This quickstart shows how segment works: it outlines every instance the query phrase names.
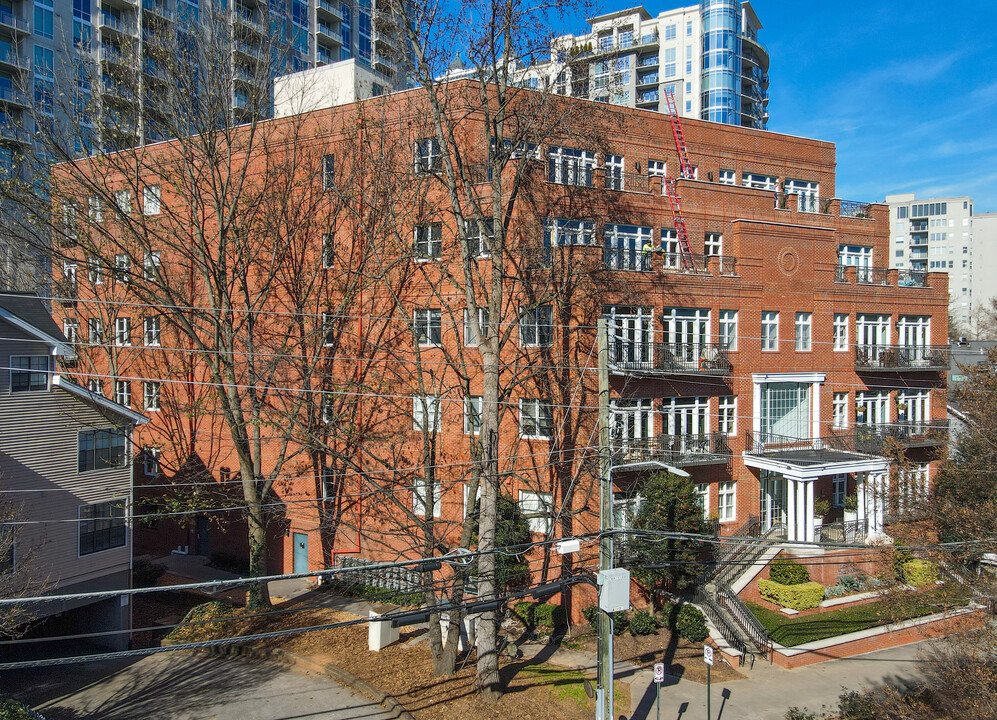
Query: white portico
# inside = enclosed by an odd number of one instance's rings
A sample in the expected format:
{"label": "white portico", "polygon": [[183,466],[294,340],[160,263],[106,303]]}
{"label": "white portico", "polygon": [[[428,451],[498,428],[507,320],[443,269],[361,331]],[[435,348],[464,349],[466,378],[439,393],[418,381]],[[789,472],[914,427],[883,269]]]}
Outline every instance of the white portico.
{"label": "white portico", "polygon": [[761,490],[761,518],[765,531],[784,524],[787,540],[801,542],[819,541],[815,519],[815,482],[824,476],[843,477],[854,475],[856,479],[857,511],[846,539],[883,537],[883,498],[889,461],[883,457],[855,452],[847,436],[820,437],[820,390],[825,378],[824,373],[773,373],[753,375],[754,387],[753,433],[746,446],[743,458],[746,466],[760,470]]}

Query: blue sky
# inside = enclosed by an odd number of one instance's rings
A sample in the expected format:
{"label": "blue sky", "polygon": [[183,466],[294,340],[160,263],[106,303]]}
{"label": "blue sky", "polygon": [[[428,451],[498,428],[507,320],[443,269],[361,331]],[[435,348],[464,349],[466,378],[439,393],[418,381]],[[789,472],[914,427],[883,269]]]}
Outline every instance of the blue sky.
{"label": "blue sky", "polygon": [[[997,211],[997,0],[906,0],[843,0],[787,3],[783,0],[751,0],[764,28],[760,35],[771,53],[769,130],[831,141],[837,145],[837,196],[853,200],[881,200],[890,192],[915,192],[919,197],[968,195],[974,198],[976,212]],[[692,2],[664,0],[662,4],[644,3],[651,14]],[[606,12],[632,6],[637,2],[601,0],[599,11]],[[581,32],[586,26],[581,18],[564,31]]]}

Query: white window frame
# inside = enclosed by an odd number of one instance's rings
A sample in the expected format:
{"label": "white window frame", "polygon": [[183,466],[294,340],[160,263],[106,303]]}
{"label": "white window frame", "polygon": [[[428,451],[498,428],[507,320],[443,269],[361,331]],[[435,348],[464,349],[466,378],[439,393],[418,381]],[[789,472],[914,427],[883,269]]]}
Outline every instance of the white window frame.
{"label": "white window frame", "polygon": [[150,412],[157,412],[161,410],[161,383],[157,381],[143,381],[143,406],[145,411]]}
{"label": "white window frame", "polygon": [[63,261],[63,277],[67,288],[75,292],[77,287],[78,271],[78,266],[77,262]]}
{"label": "white window frame", "polygon": [[732,186],[736,185],[736,172],[733,170],[720,169],[718,177],[718,183]]}
{"label": "white window frame", "polygon": [[[553,436],[553,407],[549,400],[534,398],[520,398],[519,403],[519,437],[525,439],[550,440]],[[544,424],[549,424],[549,434],[543,434]]]}
{"label": "white window frame", "polygon": [[79,342],[79,320],[75,318],[63,318],[63,334],[69,342],[74,344]]}
{"label": "white window frame", "polygon": [[90,195],[88,199],[88,216],[91,222],[99,223],[103,221],[102,210],[103,208],[101,196],[97,195]]}
{"label": "white window frame", "polygon": [[491,257],[491,245],[494,239],[494,218],[487,218],[481,221],[472,219],[465,222],[465,237],[470,257],[481,259]]}
{"label": "white window frame", "polygon": [[737,395],[718,396],[718,433],[733,436],[737,434]]}
{"label": "white window frame", "polygon": [[607,268],[616,270],[635,271],[648,271],[653,270],[651,256],[644,252],[644,246],[653,244],[653,231],[651,227],[619,224],[606,224],[604,230],[604,263]]}
{"label": "white window frame", "polygon": [[143,214],[148,216],[159,215],[162,210],[162,203],[161,186],[157,184],[152,185],[148,185],[143,188]]}
{"label": "white window frame", "polygon": [[438,222],[416,224],[414,231],[414,252],[416,260],[421,262],[437,260],[441,257],[442,249],[442,224]]}
{"label": "white window frame", "polygon": [[761,173],[742,172],[742,185],[747,188],[774,191],[778,189],[778,184],[779,180],[778,176]]}
{"label": "white window frame", "polygon": [[605,188],[616,191],[623,191],[625,188],[625,160],[624,156],[618,155],[606,155],[604,168],[605,176]]}
{"label": "white window frame", "polygon": [[417,139],[414,143],[414,169],[417,174],[434,174],[442,171],[443,167],[443,154],[442,145],[437,137],[433,137]]}
{"label": "white window frame", "polygon": [[[921,425],[931,422],[931,401],[929,389],[908,389],[897,391],[897,422],[909,425]],[[905,418],[899,417],[904,409]]]}
{"label": "white window frame", "polygon": [[549,218],[544,220],[545,246],[549,248],[565,246],[590,246],[596,243],[595,222],[558,218]]}
{"label": "white window frame", "polygon": [[131,384],[129,380],[115,380],[114,390],[115,402],[125,407],[131,407]]}
{"label": "white window frame", "polygon": [[722,233],[712,232],[706,232],[704,242],[704,255],[710,257],[719,257],[723,255],[723,237]]}
{"label": "white window frame", "polygon": [[[426,501],[430,500],[429,493],[429,485],[425,478],[416,478],[416,481],[412,488],[413,502],[412,506],[414,514],[421,517],[426,517]],[[442,517],[442,485],[439,480],[432,485],[433,518],[438,519]]]}
{"label": "white window frame", "polygon": [[533,308],[521,309],[519,319],[519,339],[521,347],[549,347],[553,345],[553,305],[541,305]]}
{"label": "white window frame", "polygon": [[531,533],[546,535],[550,532],[553,523],[552,510],[552,493],[537,492],[525,490],[519,490],[519,500],[520,512],[525,516]]}
{"label": "white window frame", "polygon": [[324,233],[322,236],[321,260],[323,269],[330,269],[334,267],[335,261],[335,254],[334,233]]}
{"label": "white window frame", "polygon": [[465,396],[464,401],[464,414],[463,421],[465,435],[478,435],[480,431],[482,419],[482,406],[483,400],[482,396]]}
{"label": "white window frame", "polygon": [[145,476],[152,477],[160,476],[160,464],[161,448],[154,446],[145,446],[143,449],[143,471]]}
{"label": "white window frame", "polygon": [[660,228],[661,244],[661,248],[663,252],[663,269],[679,270],[682,269],[682,250],[678,238],[676,229],[671,228]]}
{"label": "white window frame", "polygon": [[710,513],[710,483],[697,483],[694,490],[696,497],[702,508],[703,512],[703,518],[708,520]]}
{"label": "white window frame", "polygon": [[126,254],[115,254],[115,264],[114,277],[116,281],[128,283],[130,279],[129,275],[131,266],[130,257]]}
{"label": "white window frame", "polygon": [[850,392],[834,392],[832,399],[832,429],[846,429],[849,425],[849,412]]}
{"label": "white window frame", "polygon": [[731,522],[736,521],[737,513],[737,504],[736,491],[737,485],[735,481],[721,481],[718,486],[718,516],[721,523]]}
{"label": "white window frame", "polygon": [[[440,423],[441,397],[437,395],[413,396],[412,426],[415,431],[420,432],[427,431],[433,433],[440,431]],[[429,426],[427,426],[426,420],[428,414]]]}
{"label": "white window frame", "polygon": [[334,319],[336,314],[331,312],[322,312],[322,323],[323,347],[331,347],[334,345],[335,339],[333,332]]}
{"label": "white window frame", "polygon": [[161,329],[160,316],[149,316],[143,319],[143,344],[148,347],[159,347],[161,344]]}
{"label": "white window frame", "polygon": [[850,314],[835,313],[833,319],[833,351],[838,352],[847,352],[849,343],[849,334]]}
{"label": "white window frame", "polygon": [[161,256],[160,251],[150,251],[145,253],[143,264],[143,275],[145,280],[155,280],[161,269]]}
{"label": "white window frame", "polygon": [[88,330],[88,342],[92,345],[100,345],[103,341],[103,321],[99,318],[90,318],[87,320]]}
{"label": "white window frame", "polygon": [[324,191],[334,190],[336,186],[335,181],[335,156],[332,154],[324,154],[321,162],[322,182],[322,186]]}
{"label": "white window frame", "polygon": [[764,352],[777,352],[779,348],[779,317],[780,313],[777,311],[762,311],[762,345],[761,350]]}
{"label": "white window frame", "polygon": [[413,313],[413,326],[419,347],[439,347],[442,343],[442,312],[440,308],[416,308]]}
{"label": "white window frame", "polygon": [[87,272],[89,282],[94,285],[103,285],[103,270],[102,259],[98,256],[92,256],[87,259]]}
{"label": "white window frame", "polygon": [[890,393],[886,391],[861,391],[856,393],[856,407],[865,409],[863,422],[856,421],[856,425],[885,425],[890,423]]}
{"label": "white window frame", "polygon": [[560,146],[553,146],[548,149],[548,181],[553,183],[567,185],[589,187],[593,187],[593,176],[596,165],[596,157],[594,153],[586,150]]}
{"label": "white window frame", "polygon": [[726,345],[726,349],[730,352],[737,351],[738,310],[720,310],[718,323],[718,340],[722,345]]}
{"label": "white window frame", "polygon": [[812,312],[795,312],[795,350],[798,352],[808,352],[812,351]]}
{"label": "white window frame", "polygon": [[131,346],[131,318],[126,316],[115,318],[115,328],[114,343],[116,346],[123,347]]}
{"label": "white window frame", "polygon": [[130,214],[132,209],[132,202],[130,189],[120,189],[114,192],[115,204],[119,211],[124,214]]}

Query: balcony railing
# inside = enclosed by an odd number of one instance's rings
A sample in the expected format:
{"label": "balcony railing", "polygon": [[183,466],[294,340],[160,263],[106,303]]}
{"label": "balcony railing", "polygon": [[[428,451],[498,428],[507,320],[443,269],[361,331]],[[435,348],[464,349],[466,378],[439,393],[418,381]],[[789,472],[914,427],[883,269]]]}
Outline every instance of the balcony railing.
{"label": "balcony railing", "polygon": [[898,271],[898,287],[927,287],[927,271],[914,269],[902,269]]}
{"label": "balcony railing", "polygon": [[604,188],[612,190],[647,194],[651,192],[651,178],[645,174],[625,172],[617,172],[605,167],[604,174]]}
{"label": "balcony railing", "polygon": [[30,23],[23,17],[14,14],[6,10],[0,10],[0,26],[12,28],[24,33],[30,33]]}
{"label": "balcony railing", "polygon": [[726,344],[718,343],[671,343],[629,342],[611,338],[609,349],[609,366],[611,371],[629,374],[650,374],[654,375],[683,374],[726,375],[732,371]]}
{"label": "balcony railing", "polygon": [[817,542],[825,544],[854,543],[864,541],[868,534],[868,519],[848,521],[841,521],[824,524],[817,529]]}
{"label": "balcony railing", "polygon": [[728,435],[719,433],[691,435],[659,435],[655,437],[637,440],[626,440],[614,439],[612,445],[612,454],[614,466],[660,462],[678,467],[696,465],[726,463],[731,456]]}
{"label": "balcony railing", "polygon": [[844,200],[839,200],[839,213],[840,217],[848,217],[866,219],[871,219],[871,213],[872,203]]}
{"label": "balcony railing", "polygon": [[949,365],[949,348],[945,346],[895,346],[858,344],[855,349],[855,369],[868,371],[873,370],[893,371],[898,370],[947,370]]}
{"label": "balcony railing", "polygon": [[907,447],[927,447],[945,444],[948,439],[948,420],[928,422],[901,422],[886,424],[857,424],[854,429],[855,451],[872,454],[882,454],[888,440],[894,440]]}
{"label": "balcony railing", "polygon": [[756,433],[750,430],[745,432],[745,453],[749,455],[770,456],[775,455],[792,456],[793,462],[804,465],[811,464],[822,464],[840,459],[840,452],[862,452],[856,449],[856,435],[843,432],[821,437],[793,437],[764,431]]}

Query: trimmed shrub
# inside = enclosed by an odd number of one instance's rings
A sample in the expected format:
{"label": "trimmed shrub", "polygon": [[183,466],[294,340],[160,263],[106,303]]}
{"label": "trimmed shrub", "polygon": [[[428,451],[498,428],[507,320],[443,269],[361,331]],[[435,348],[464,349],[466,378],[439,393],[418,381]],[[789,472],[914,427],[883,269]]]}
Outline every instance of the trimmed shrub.
{"label": "trimmed shrub", "polygon": [[928,561],[919,559],[913,559],[905,562],[901,567],[901,574],[904,582],[915,587],[920,587],[933,584],[938,579],[939,575],[938,567],[934,564]]}
{"label": "trimmed shrub", "polygon": [[537,627],[553,630],[558,628],[565,624],[565,614],[563,606],[555,604],[545,603],[538,603],[533,606],[532,614],[533,621]]}
{"label": "trimmed shrub", "polygon": [[648,612],[642,610],[634,612],[630,619],[630,633],[635,636],[643,636],[655,634],[658,629],[658,625],[653,616]]}
{"label": "trimmed shrub", "polygon": [[699,642],[706,639],[709,633],[703,614],[695,607],[691,605],[683,605],[677,614],[675,630],[681,637],[694,642]]}
{"label": "trimmed shrub", "polygon": [[621,611],[621,612],[612,613],[613,623],[613,634],[616,636],[622,636],[629,628],[630,620],[626,613]]}
{"label": "trimmed shrub", "polygon": [[820,716],[806,708],[801,708],[793,706],[788,709],[785,715],[785,720],[820,720]]}
{"label": "trimmed shrub", "polygon": [[[591,605],[582,609],[582,614],[589,623],[594,633],[598,633],[598,619],[601,612],[597,605]],[[618,636],[624,634],[627,630],[629,626],[629,620],[624,612],[612,613],[614,623],[613,630],[613,634]]]}
{"label": "trimmed shrub", "polygon": [[523,622],[527,626],[533,625],[535,621],[535,612],[536,604],[528,601],[519,601],[513,607],[513,614]]}
{"label": "trimmed shrub", "polygon": [[807,582],[790,585],[786,585],[769,580],[759,580],[758,586],[760,594],[765,598],[780,606],[799,610],[803,610],[818,607],[824,598],[825,592],[824,586],[816,582]]}
{"label": "trimmed shrub", "polygon": [[770,580],[783,585],[796,585],[809,582],[810,578],[807,568],[799,563],[789,558],[778,558],[770,565]]}

